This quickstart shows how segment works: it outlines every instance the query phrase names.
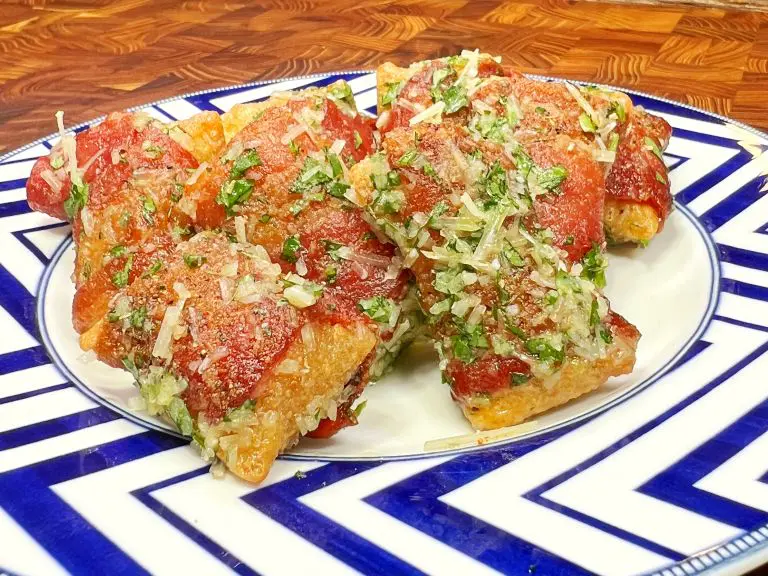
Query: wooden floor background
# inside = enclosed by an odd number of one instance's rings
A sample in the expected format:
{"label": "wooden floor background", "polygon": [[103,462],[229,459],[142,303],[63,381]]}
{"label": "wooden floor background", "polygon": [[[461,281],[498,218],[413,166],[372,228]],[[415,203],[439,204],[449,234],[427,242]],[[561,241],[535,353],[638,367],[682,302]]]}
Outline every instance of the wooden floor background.
{"label": "wooden floor background", "polygon": [[504,55],[504,61],[522,71],[616,84],[666,96],[726,115],[768,130],[768,13],[677,4],[649,5],[552,0],[325,0],[239,1],[115,0],[0,0],[0,152],[12,149],[54,130],[53,113],[65,109],[68,123],[87,120],[110,111],[185,92],[260,79],[353,68],[371,68],[388,59],[399,63],[453,53],[468,47]]}

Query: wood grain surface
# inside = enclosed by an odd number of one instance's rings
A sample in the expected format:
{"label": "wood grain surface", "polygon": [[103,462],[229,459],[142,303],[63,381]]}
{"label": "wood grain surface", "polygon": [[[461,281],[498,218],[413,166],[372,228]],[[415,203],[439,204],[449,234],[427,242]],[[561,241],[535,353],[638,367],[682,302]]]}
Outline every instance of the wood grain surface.
{"label": "wood grain surface", "polygon": [[659,5],[541,0],[284,0],[280,1],[74,0],[0,0],[0,153],[54,131],[53,113],[65,109],[68,123],[84,121],[115,110],[186,92],[260,79],[345,69],[371,68],[388,59],[403,64],[413,60],[450,54],[468,46],[503,55],[504,61],[522,71],[614,84],[670,97],[768,129],[768,13],[665,3]]}

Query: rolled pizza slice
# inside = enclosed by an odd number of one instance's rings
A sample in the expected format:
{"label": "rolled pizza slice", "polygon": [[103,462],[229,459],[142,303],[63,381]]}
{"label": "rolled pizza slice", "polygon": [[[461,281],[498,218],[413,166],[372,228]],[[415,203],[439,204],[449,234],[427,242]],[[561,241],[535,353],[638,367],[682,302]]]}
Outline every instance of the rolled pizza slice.
{"label": "rolled pizza slice", "polygon": [[[560,133],[521,144],[507,121],[499,123],[514,96],[512,86],[479,65],[473,70],[453,72],[452,80],[436,87],[437,107],[403,112],[410,104],[400,105],[400,93],[414,99],[419,91],[406,83],[390,104],[399,121],[384,118],[382,152],[351,168],[352,181],[378,227],[398,244],[415,277],[420,302],[441,359],[442,375],[473,427],[483,430],[513,425],[597,388],[610,377],[632,371],[639,332],[611,308],[601,289],[605,284],[603,247],[602,210],[605,195],[604,168],[584,140]],[[489,115],[499,130],[478,129]]]}
{"label": "rolled pizza slice", "polygon": [[256,483],[264,479],[278,453],[289,448],[327,416],[335,421],[339,411],[357,391],[355,375],[377,345],[377,332],[373,321],[362,315],[341,320],[325,315],[323,287],[294,274],[284,274],[262,247],[233,241],[222,232],[202,232],[170,249],[157,273],[140,277],[114,295],[109,312],[83,336],[81,343],[105,363],[131,371],[141,392],[141,408],[172,421],[210,460],[216,455],[227,468],[240,477]]}
{"label": "rolled pizza slice", "polygon": [[383,236],[377,236],[369,224],[348,176],[350,167],[374,150],[373,121],[357,114],[349,85],[338,82],[324,88],[277,94],[264,102],[237,106],[222,117],[227,143],[215,160],[208,162],[194,181],[188,184],[179,203],[198,228],[221,228],[239,241],[262,245],[273,261],[279,263],[283,271],[324,287],[323,300],[314,306],[318,314],[324,314],[331,323],[374,319],[379,343],[356,375],[357,391],[339,411],[337,419],[323,422],[311,434],[324,437],[357,420],[352,403],[368,382],[380,378],[403,347],[420,331],[419,309],[412,296],[407,272],[403,271],[395,246]]}
{"label": "rolled pizza slice", "polygon": [[[593,86],[578,86],[568,82],[547,82],[531,79],[503,67],[497,59],[485,54],[464,51],[460,56],[416,63],[407,68],[400,68],[390,63],[383,64],[377,71],[380,116],[378,125],[383,132],[398,126],[408,126],[413,118],[428,117],[439,109],[459,112],[470,98],[477,107],[467,127],[482,138],[499,142],[510,136],[523,146],[566,135],[577,145],[587,148],[606,170],[608,190],[604,220],[606,231],[612,241],[646,244],[663,226],[672,204],[668,173],[662,155],[672,131],[665,121],[635,106],[626,94]],[[501,105],[484,95],[505,94]]]}
{"label": "rolled pizza slice", "polygon": [[78,332],[84,332],[103,316],[113,295],[157,263],[163,252],[190,233],[188,216],[176,208],[184,183],[198,167],[198,159],[207,157],[212,149],[223,146],[223,132],[218,115],[206,112],[183,122],[165,126],[145,114],[113,113],[100,123],[74,135],[64,133],[62,118],[59,114],[61,138],[48,156],[42,157],[35,163],[27,183],[27,197],[31,208],[72,222],[76,254],[74,279],[77,290],[73,305],[73,322]]}

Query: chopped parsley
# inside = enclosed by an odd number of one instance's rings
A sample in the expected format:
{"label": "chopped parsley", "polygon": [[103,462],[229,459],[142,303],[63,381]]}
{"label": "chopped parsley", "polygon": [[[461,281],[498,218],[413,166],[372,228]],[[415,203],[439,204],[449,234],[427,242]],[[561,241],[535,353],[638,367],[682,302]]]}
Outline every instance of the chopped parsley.
{"label": "chopped parsley", "polygon": [[333,85],[329,92],[331,97],[336,100],[340,100],[352,105],[354,104],[354,97],[351,88],[347,83],[343,81]]}
{"label": "chopped parsley", "polygon": [[289,141],[289,149],[294,156],[296,156],[301,152],[301,148],[296,144],[294,140]]}
{"label": "chopped parsley", "polygon": [[142,329],[144,325],[145,321],[147,317],[147,310],[145,306],[142,306],[141,308],[132,311],[129,317],[130,324],[133,328],[138,329]]}
{"label": "chopped parsley", "polygon": [[259,222],[266,224],[271,220],[271,215],[266,213],[265,213],[259,218]]}
{"label": "chopped parsley", "polygon": [[397,306],[393,300],[381,296],[377,296],[370,299],[364,299],[359,301],[357,305],[358,309],[374,321],[378,323],[388,323]]}
{"label": "chopped parsley", "polygon": [[626,112],[624,107],[621,103],[617,101],[613,101],[609,108],[609,113],[615,113],[617,117],[620,122],[624,122],[626,119]]}
{"label": "chopped parsley", "polygon": [[397,161],[397,165],[402,166],[411,166],[416,159],[420,155],[416,149],[408,149]]}
{"label": "chopped parsley", "polygon": [[322,164],[317,160],[311,157],[307,157],[298,177],[291,186],[289,190],[293,193],[301,194],[316,186],[326,184],[333,179],[324,170]]}
{"label": "chopped parsley", "polygon": [[362,138],[360,134],[356,129],[354,132],[354,147],[357,151],[363,143],[363,142]]}
{"label": "chopped parsley", "polygon": [[153,199],[149,196],[144,196],[140,197],[142,209],[142,216],[146,223],[150,225],[154,225],[154,216],[153,216],[156,211],[156,206]]}
{"label": "chopped parsley", "polygon": [[186,266],[193,269],[201,267],[207,260],[207,258],[203,256],[194,254],[184,254],[183,259]]}
{"label": "chopped parsley", "polygon": [[67,215],[68,219],[72,220],[77,213],[83,208],[84,208],[88,200],[89,190],[89,185],[83,182],[78,184],[73,182],[72,185],[69,196],[64,202],[64,208]]}
{"label": "chopped parsley", "polygon": [[51,158],[50,162],[51,166],[54,170],[58,170],[60,168],[64,165],[64,160],[63,156],[58,156]]}
{"label": "chopped parsley", "polygon": [[125,255],[127,251],[125,247],[122,245],[118,244],[113,247],[109,252],[110,256],[117,258],[117,257],[121,257]]}
{"label": "chopped parsley", "polygon": [[620,139],[620,135],[616,132],[612,132],[609,137],[608,148],[611,151],[617,151]]}
{"label": "chopped parsley", "polygon": [[589,115],[585,111],[579,117],[579,123],[583,131],[587,133],[596,133],[597,127]]}
{"label": "chopped parsley", "polygon": [[395,99],[399,93],[403,85],[403,82],[396,82],[392,83],[387,83],[386,88],[384,92],[381,97],[380,102],[382,106],[390,105]]}
{"label": "chopped parsley", "polygon": [[128,285],[129,275],[132,267],[133,259],[132,253],[127,259],[123,269],[115,273],[112,277],[112,282],[116,287],[121,289],[126,287]]}
{"label": "chopped parsley", "polygon": [[235,212],[234,207],[247,201],[252,194],[254,185],[249,179],[237,179],[235,180],[229,180],[223,184],[215,200],[217,204],[224,206],[228,216],[232,216]]}
{"label": "chopped parsley", "polygon": [[667,184],[667,181],[661,173],[657,172],[656,171],[655,176],[656,180],[662,184],[665,185]]}
{"label": "chopped parsley", "polygon": [[485,327],[481,324],[470,324],[458,319],[454,322],[460,333],[451,337],[452,347],[454,356],[463,362],[468,363],[474,360],[476,349],[487,349],[489,345],[485,332]]}
{"label": "chopped parsley", "polygon": [[489,169],[483,177],[478,182],[478,186],[494,201],[500,201],[508,196],[508,189],[507,176],[506,172],[497,160]]}
{"label": "chopped parsley", "polygon": [[607,265],[607,261],[597,244],[594,244],[592,249],[585,255],[582,261],[583,270],[581,276],[591,281],[599,288],[604,288],[606,284],[605,271]]}
{"label": "chopped parsley", "polygon": [[445,104],[444,111],[445,114],[451,114],[456,112],[462,108],[468,106],[469,102],[466,88],[463,87],[457,84],[454,84],[443,92],[441,99]]}
{"label": "chopped parsley", "polygon": [[663,162],[663,154],[655,140],[647,136],[643,139],[647,149],[651,151]]}
{"label": "chopped parsley", "polygon": [[230,173],[230,179],[235,180],[240,178],[244,175],[246,171],[253,167],[262,165],[262,162],[256,150],[254,149],[247,149],[244,153],[234,160]]}
{"label": "chopped parsley", "polygon": [[297,235],[286,238],[283,244],[281,255],[282,259],[290,263],[295,263],[299,257],[299,252],[302,247]]}
{"label": "chopped parsley", "polygon": [[184,191],[184,185],[178,182],[174,182],[174,189],[171,193],[171,200],[174,202],[178,202],[182,198]]}
{"label": "chopped parsley", "polygon": [[334,265],[330,265],[325,268],[324,273],[326,281],[330,284],[335,283],[337,276],[337,269]]}
{"label": "chopped parsley", "polygon": [[522,373],[518,372],[514,372],[510,374],[510,386],[518,386],[524,384],[530,380],[531,376],[530,374]]}
{"label": "chopped parsley", "polygon": [[149,268],[142,274],[142,278],[148,278],[153,276],[161,270],[162,266],[162,262],[159,260],[155,260]]}
{"label": "chopped parsley", "polygon": [[565,352],[554,347],[547,338],[533,338],[528,340],[527,340],[525,344],[528,351],[542,362],[557,364],[561,363],[564,360]]}
{"label": "chopped parsley", "polygon": [[563,166],[557,165],[545,170],[540,171],[537,176],[538,184],[543,188],[550,191],[558,189],[562,182],[567,178],[568,174],[567,170]]}

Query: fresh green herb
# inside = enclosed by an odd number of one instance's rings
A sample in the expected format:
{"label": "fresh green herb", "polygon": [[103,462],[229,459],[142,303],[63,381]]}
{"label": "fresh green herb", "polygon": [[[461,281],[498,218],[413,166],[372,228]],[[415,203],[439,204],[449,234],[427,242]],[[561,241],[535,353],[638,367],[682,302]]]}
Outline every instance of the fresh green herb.
{"label": "fresh green herb", "polygon": [[620,135],[616,132],[612,132],[609,137],[608,148],[611,151],[617,151],[620,140]]}
{"label": "fresh green herb", "polygon": [[146,319],[147,315],[147,310],[145,306],[142,306],[141,308],[132,311],[129,317],[130,323],[133,328],[140,329],[142,328]]}
{"label": "fresh green herb", "polygon": [[235,180],[240,178],[244,175],[246,171],[253,167],[263,165],[260,157],[255,149],[248,149],[235,160],[234,161],[230,173],[230,179]]}
{"label": "fresh green herb", "polygon": [[515,160],[516,167],[518,171],[524,179],[527,179],[529,174],[535,165],[530,157],[523,149],[520,145],[513,151],[513,156]]}
{"label": "fresh green herb", "polygon": [[563,243],[564,246],[570,246],[574,244],[575,240],[574,236],[572,235],[568,235],[570,236],[567,236]]}
{"label": "fresh green herb", "polygon": [[547,338],[533,338],[526,341],[526,347],[529,352],[543,362],[558,364],[562,362],[564,358],[564,351],[554,347]]}
{"label": "fresh green herb", "polygon": [[119,218],[118,223],[119,226],[123,228],[127,227],[130,221],[131,215],[127,212],[123,212]]}
{"label": "fresh green herb", "polygon": [[333,85],[329,92],[331,97],[334,99],[344,101],[350,105],[354,105],[354,98],[352,90],[348,83],[342,81]]}
{"label": "fresh green herb", "polygon": [[184,185],[178,182],[174,182],[174,188],[171,194],[171,199],[173,202],[177,202],[183,197],[184,189]]}
{"label": "fresh green herb", "polygon": [[609,113],[615,113],[617,117],[620,122],[624,122],[626,119],[626,112],[623,104],[617,101],[613,101],[609,108]]}
{"label": "fresh green herb", "polygon": [[403,82],[396,82],[392,83],[386,83],[386,89],[381,97],[380,102],[382,106],[390,105],[395,99],[399,93],[403,85]]}
{"label": "fresh green herb", "polygon": [[591,281],[599,288],[604,288],[606,283],[605,272],[607,265],[607,261],[597,244],[594,244],[592,249],[585,255],[582,261],[583,270],[581,276]]}
{"label": "fresh green herb", "polygon": [[228,216],[232,216],[235,212],[234,207],[247,201],[252,194],[254,185],[250,180],[244,179],[238,179],[236,180],[229,180],[223,184],[215,200],[217,204],[224,206]]}
{"label": "fresh green herb", "polygon": [[514,372],[510,374],[510,384],[513,386],[518,386],[524,384],[530,380],[531,376],[530,374],[522,373],[518,372]]}
{"label": "fresh green herb", "polygon": [[319,161],[311,157],[307,157],[299,175],[290,187],[290,191],[294,193],[300,194],[308,191],[315,186],[326,184],[333,179],[324,171],[323,166]]}
{"label": "fresh green herb", "polygon": [[339,178],[343,173],[342,165],[337,155],[333,153],[329,152],[326,157],[331,167],[332,171],[333,178]]}
{"label": "fresh green herb", "polygon": [[116,245],[111,249],[109,253],[112,257],[116,258],[124,256],[126,253],[126,248],[122,245],[117,244],[119,245]]}
{"label": "fresh green herb", "polygon": [[397,306],[393,300],[380,296],[376,296],[370,299],[363,299],[358,302],[357,308],[377,323],[388,323]]}
{"label": "fresh green herb", "polygon": [[584,111],[579,117],[579,123],[583,131],[589,133],[593,133],[597,131],[597,127],[589,115]]}
{"label": "fresh green herb", "polygon": [[442,92],[441,85],[446,78],[454,74],[450,68],[441,68],[434,71],[432,77],[432,84],[430,92],[433,100],[436,102],[442,99]]}
{"label": "fresh green herb", "polygon": [[156,206],[153,199],[149,196],[143,196],[140,198],[142,205],[142,216],[147,223],[147,224],[152,225],[154,224],[154,216],[153,216],[156,211]]}
{"label": "fresh green herb", "polygon": [[548,115],[548,113],[546,109],[541,106],[537,106],[534,111],[541,115]]}
{"label": "fresh green herb", "polygon": [[89,190],[89,185],[83,182],[75,183],[73,181],[69,196],[64,202],[64,208],[69,220],[72,220],[77,213],[83,208],[84,208],[88,200]]}
{"label": "fresh green herb", "polygon": [[509,242],[505,242],[502,248],[501,253],[502,258],[509,266],[516,267],[522,267],[526,265],[524,260],[517,250],[515,250]]}
{"label": "fresh green herb", "polygon": [[469,102],[466,88],[456,84],[445,90],[442,94],[442,101],[446,103],[443,112],[446,114],[451,114],[456,112],[462,108],[468,106]]}
{"label": "fresh green herb", "polygon": [[126,370],[130,372],[136,381],[140,380],[139,379],[139,371],[137,366],[134,360],[134,353],[132,352],[121,360]]}
{"label": "fresh green herb", "polygon": [[508,190],[507,175],[500,162],[496,160],[486,173],[478,182],[478,186],[494,201],[498,202],[508,197]]}
{"label": "fresh green herb", "polygon": [[568,171],[562,166],[558,165],[539,172],[537,178],[538,184],[543,188],[550,191],[557,189],[568,176]]}
{"label": "fresh green herb", "polygon": [[142,149],[147,157],[154,159],[158,158],[164,154],[164,149],[161,147],[149,141],[144,141],[142,145]]}
{"label": "fresh green herb", "polygon": [[51,166],[54,170],[58,170],[60,168],[64,165],[64,160],[63,156],[62,156],[51,157],[50,162]]}
{"label": "fresh green herb", "polygon": [[300,147],[296,144],[294,140],[289,141],[289,149],[294,156],[298,156],[301,151]]}
{"label": "fresh green herb", "polygon": [[608,344],[612,343],[613,339],[613,337],[611,333],[606,326],[601,326],[599,332],[601,339],[607,344]]}
{"label": "fresh green herb", "polygon": [[153,276],[161,270],[162,266],[162,262],[159,260],[155,260],[151,266],[142,274],[142,278],[148,278]]}
{"label": "fresh green herb", "polygon": [[425,162],[424,166],[422,168],[423,173],[431,178],[435,180],[437,180],[439,177],[433,166],[428,162]]}
{"label": "fresh green herb", "polygon": [[667,183],[667,181],[661,173],[657,172],[656,171],[655,176],[657,181],[664,185],[668,184]]}
{"label": "fresh green herb", "polygon": [[130,254],[127,259],[123,269],[115,273],[112,277],[112,282],[116,287],[121,289],[127,286],[129,278],[129,274],[131,270],[133,261],[133,256],[134,255]]}
{"label": "fresh green herb", "polygon": [[524,341],[527,341],[527,334],[518,326],[513,322],[507,318],[504,323],[507,330],[511,333],[519,338]]}
{"label": "fresh green herb", "polygon": [[457,267],[439,271],[435,273],[434,287],[438,291],[447,294],[455,295],[461,292],[465,286],[465,282],[462,276],[462,271]]}
{"label": "fresh green herb", "polygon": [[326,267],[324,272],[326,281],[330,284],[335,283],[337,276],[337,267],[330,265]]}
{"label": "fresh green herb", "polygon": [[266,224],[271,220],[271,215],[266,213],[265,213],[259,218],[259,222]]}
{"label": "fresh green herb", "polygon": [[180,432],[185,435],[188,436],[192,434],[194,430],[194,424],[191,416],[183,400],[178,397],[173,397],[168,404],[167,411],[168,415],[175,424]]}
{"label": "fresh green herb", "polygon": [[466,322],[456,319],[456,325],[459,330],[459,334],[451,337],[454,356],[463,362],[468,363],[474,360],[475,350],[479,348],[487,349],[489,345],[488,340],[485,334],[485,329],[482,324],[467,324]]}
{"label": "fresh green herb", "polygon": [[207,258],[203,256],[194,254],[184,254],[183,259],[186,266],[193,269],[201,267],[207,260]]}
{"label": "fresh green herb", "polygon": [[597,326],[600,322],[600,317],[598,308],[599,308],[597,299],[595,297],[592,301],[590,312],[590,326]]}
{"label": "fresh green herb", "polygon": [[659,147],[655,140],[647,136],[643,139],[647,149],[651,150],[662,162],[664,161],[662,152]]}
{"label": "fresh green herb", "polygon": [[294,475],[294,478],[300,480],[302,480],[306,478],[307,477],[306,473],[301,470],[297,470]]}
{"label": "fresh green herb", "polygon": [[445,201],[440,200],[431,210],[426,226],[434,228],[439,217],[448,211],[448,206]]}
{"label": "fresh green herb", "polygon": [[290,263],[294,263],[298,260],[299,256],[298,254],[301,249],[301,245],[298,236],[294,235],[286,238],[283,244],[281,255],[282,259]]}
{"label": "fresh green herb", "polygon": [[416,159],[420,155],[416,149],[408,149],[397,161],[397,165],[402,166],[411,166]]}
{"label": "fresh green herb", "polygon": [[355,418],[359,418],[361,414],[365,408],[367,404],[367,400],[365,400],[361,402],[353,409],[353,413]]}

